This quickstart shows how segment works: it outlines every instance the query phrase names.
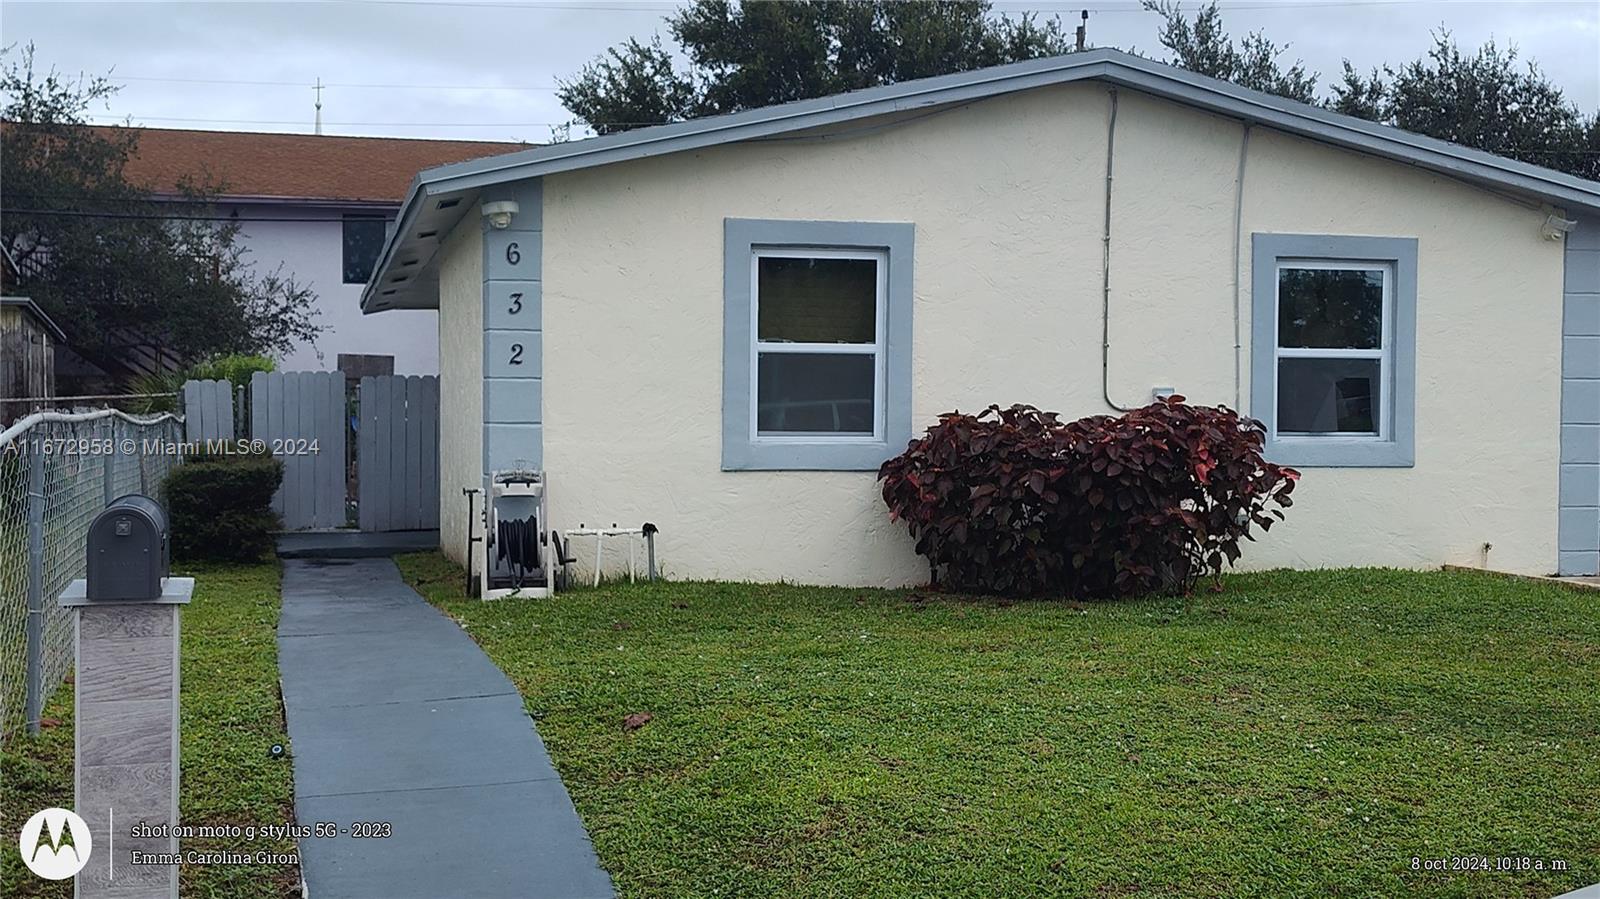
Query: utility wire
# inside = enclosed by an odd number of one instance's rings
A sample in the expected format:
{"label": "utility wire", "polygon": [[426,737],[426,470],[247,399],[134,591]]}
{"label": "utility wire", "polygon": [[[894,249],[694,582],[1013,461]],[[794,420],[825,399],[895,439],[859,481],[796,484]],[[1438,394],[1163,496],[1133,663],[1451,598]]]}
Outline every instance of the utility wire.
{"label": "utility wire", "polygon": [[[306,223],[339,223],[343,218],[333,217],[314,218],[310,217],[280,217],[214,216],[149,213],[101,212],[80,210],[25,209],[11,208],[0,208],[0,215],[34,215],[79,218],[95,218],[133,220],[179,221],[239,223],[261,222]],[[393,221],[385,217],[384,221]]]}
{"label": "utility wire", "polygon": [[[415,7],[441,7],[496,10],[501,9],[605,11],[620,12],[674,12],[682,7],[678,4],[638,3],[618,5],[563,2],[466,2],[462,0],[331,0],[335,2],[353,5]],[[1287,0],[1283,3],[1271,0],[1238,3],[1218,2],[1221,11],[1390,6],[1441,6],[1456,3],[1460,0]],[[1116,6],[1088,7],[1065,0],[1058,3],[1016,2],[998,0],[993,4],[996,11],[1014,13],[1075,13],[1084,10],[1097,14],[1133,13],[1146,14],[1139,4],[1132,2]]]}
{"label": "utility wire", "polygon": [[[567,121],[525,122],[429,122],[407,121],[350,121],[328,122],[323,124],[350,127],[375,126],[390,127],[410,126],[427,127],[559,127],[569,125],[584,125],[592,127],[594,123],[581,121],[576,117]],[[278,119],[233,119],[194,117],[148,116],[129,114],[118,116],[89,114],[93,117],[111,118],[119,122],[131,119],[135,121],[164,121],[211,124],[305,125],[305,119],[284,120]],[[1530,152],[1552,155],[1600,155],[1600,150],[1533,148]],[[633,122],[607,121],[598,124],[609,126],[624,125],[643,127],[659,125],[664,123],[651,121]],[[1502,155],[1515,151],[1519,148],[1499,148],[1485,151]],[[1373,124],[1387,125],[1381,121]]]}
{"label": "utility wire", "polygon": [[[325,82],[323,88],[434,90],[528,91],[554,91],[560,89],[553,85],[473,85]],[[247,86],[279,86],[312,89],[314,85],[306,82],[278,80],[217,79],[184,77],[150,76],[131,76],[118,73],[114,80],[128,81]]]}
{"label": "utility wire", "polygon": [[[521,127],[558,126],[570,124],[564,121],[560,122],[434,122],[404,120],[400,121],[325,121],[323,125],[352,127],[364,126],[474,127]],[[307,124],[305,119],[257,119],[166,116],[90,114],[89,118],[104,118],[121,122],[127,120],[222,124],[262,124],[303,126]],[[607,123],[608,124],[661,124],[651,122]]]}

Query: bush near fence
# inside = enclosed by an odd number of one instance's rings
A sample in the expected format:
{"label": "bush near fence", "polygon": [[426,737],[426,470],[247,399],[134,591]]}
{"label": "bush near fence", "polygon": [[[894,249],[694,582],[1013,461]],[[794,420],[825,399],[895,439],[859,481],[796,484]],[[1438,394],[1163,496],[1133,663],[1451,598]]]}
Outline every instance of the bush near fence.
{"label": "bush near fence", "polygon": [[272,508],[272,500],[283,479],[284,465],[264,448],[260,452],[193,455],[184,466],[171,470],[163,484],[163,496],[170,516],[172,557],[198,561],[257,561],[272,551],[281,520]]}

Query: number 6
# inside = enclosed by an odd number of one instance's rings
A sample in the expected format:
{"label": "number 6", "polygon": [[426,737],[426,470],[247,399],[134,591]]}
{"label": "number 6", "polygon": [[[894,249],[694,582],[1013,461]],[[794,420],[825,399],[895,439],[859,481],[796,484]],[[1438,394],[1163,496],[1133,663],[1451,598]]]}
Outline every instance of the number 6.
{"label": "number 6", "polygon": [[520,264],[521,256],[518,242],[512,242],[507,245],[505,256],[508,263],[512,265]]}

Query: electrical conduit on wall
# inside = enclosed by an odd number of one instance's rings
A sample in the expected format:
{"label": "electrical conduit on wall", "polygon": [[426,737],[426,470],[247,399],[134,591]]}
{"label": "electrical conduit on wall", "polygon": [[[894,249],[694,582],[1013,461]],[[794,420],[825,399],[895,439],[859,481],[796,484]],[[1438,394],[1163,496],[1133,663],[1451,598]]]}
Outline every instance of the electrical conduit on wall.
{"label": "electrical conduit on wall", "polygon": [[[1115,137],[1118,112],[1118,90],[1112,86],[1108,91],[1108,118],[1102,241],[1102,397],[1107,406],[1119,412],[1131,411],[1130,407],[1121,406],[1112,399],[1110,389],[1110,257],[1113,193]],[[1234,411],[1242,411],[1242,308],[1241,304],[1242,224],[1243,197],[1247,157],[1254,123],[1244,121],[1235,184],[1233,235],[1233,277],[1232,290]]]}

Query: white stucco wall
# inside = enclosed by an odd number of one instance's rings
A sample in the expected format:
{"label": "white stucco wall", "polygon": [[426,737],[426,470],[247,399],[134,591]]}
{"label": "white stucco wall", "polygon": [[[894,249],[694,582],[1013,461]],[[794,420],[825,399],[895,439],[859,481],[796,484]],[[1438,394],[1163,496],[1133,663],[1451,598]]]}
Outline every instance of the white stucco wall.
{"label": "white stucco wall", "polygon": [[346,210],[318,206],[250,204],[225,207],[224,212],[244,217],[239,240],[258,275],[270,274],[279,268],[316,294],[314,323],[323,329],[315,341],[299,345],[280,360],[280,371],[336,370],[338,353],[394,355],[396,374],[438,374],[438,346],[434,336],[437,313],[431,310],[398,310],[364,317],[359,307],[362,284],[343,284],[343,240],[342,219],[344,212],[393,215],[393,210],[354,209]]}
{"label": "white stucco wall", "polygon": [[453,231],[441,249],[437,346],[444,363],[440,370],[439,488],[441,549],[459,564],[465,565],[466,511],[463,487],[482,487],[482,375],[483,369],[482,234],[475,216]]}
{"label": "white stucco wall", "polygon": [[[859,137],[732,146],[546,177],[544,194],[544,452],[555,524],[655,521],[664,568],[672,576],[869,585],[925,581],[926,569],[900,524],[890,524],[870,472],[721,472],[722,230],[724,217],[915,222],[914,412],[918,432],[944,411],[1026,401],[1073,416],[1101,413],[1101,240],[1107,101],[1102,85],[1071,85],[991,100]],[[1417,237],[1419,247],[1416,466],[1409,469],[1308,469],[1285,524],[1246,551],[1249,567],[1477,563],[1486,541],[1495,567],[1543,574],[1554,568],[1559,387],[1561,247],[1539,239],[1537,211],[1408,167],[1257,129],[1250,142],[1243,214],[1240,377],[1249,409],[1249,233],[1267,231]],[[1145,403],[1153,386],[1171,385],[1198,403],[1232,403],[1235,395],[1232,254],[1235,174],[1243,128],[1233,122],[1123,90],[1118,126],[1111,283],[1111,396],[1125,406]],[[477,371],[477,357],[446,350],[446,372]]]}

